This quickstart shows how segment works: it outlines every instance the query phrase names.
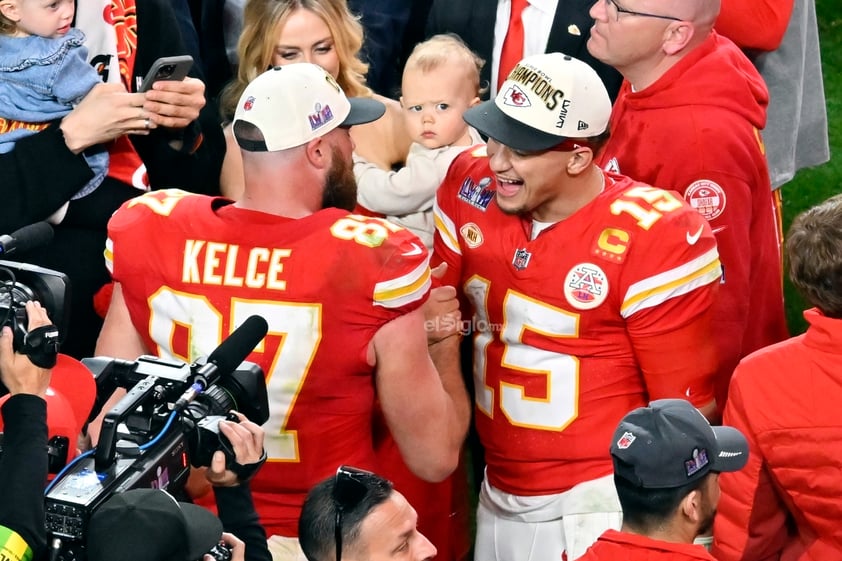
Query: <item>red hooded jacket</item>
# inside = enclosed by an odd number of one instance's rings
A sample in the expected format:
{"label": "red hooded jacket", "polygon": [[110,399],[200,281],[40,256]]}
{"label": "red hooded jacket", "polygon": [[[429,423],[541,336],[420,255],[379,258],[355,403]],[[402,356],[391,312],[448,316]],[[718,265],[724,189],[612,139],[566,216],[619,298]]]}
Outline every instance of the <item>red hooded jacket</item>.
{"label": "red hooded jacket", "polygon": [[750,61],[732,42],[711,31],[711,35],[645,90],[633,92],[629,81],[624,82],[612,112],[610,124],[611,136],[598,161],[603,167],[657,187],[676,190],[708,220],[716,237],[724,273],[714,318],[720,365],[717,381],[717,403],[724,408],[730,376],[742,356],[788,337],[783,305],[780,237],[760,131],[765,125],[768,95],[764,82]]}

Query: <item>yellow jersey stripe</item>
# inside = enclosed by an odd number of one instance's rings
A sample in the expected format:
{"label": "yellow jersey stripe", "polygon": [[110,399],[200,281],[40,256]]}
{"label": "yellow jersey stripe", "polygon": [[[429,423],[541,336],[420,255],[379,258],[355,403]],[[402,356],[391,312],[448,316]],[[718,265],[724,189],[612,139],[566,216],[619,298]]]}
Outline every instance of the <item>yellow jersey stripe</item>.
{"label": "yellow jersey stripe", "polygon": [[431,272],[426,260],[411,272],[398,278],[387,281],[377,283],[374,288],[373,303],[377,305],[389,308],[396,308],[423,297],[427,292],[431,284]]}
{"label": "yellow jersey stripe", "polygon": [[721,274],[721,268],[717,250],[715,247],[687,263],[639,281],[631,285],[626,292],[621,308],[621,315],[627,317],[639,309],[650,307],[661,303],[674,296],[686,293],[698,287],[716,280]]}
{"label": "yellow jersey stripe", "polygon": [[435,227],[440,235],[442,240],[447,247],[456,254],[461,255],[455,224],[435,203],[434,208],[434,219]]}
{"label": "yellow jersey stripe", "polygon": [[109,236],[106,241],[106,245],[103,254],[105,259],[105,263],[109,273],[113,274],[113,242]]}

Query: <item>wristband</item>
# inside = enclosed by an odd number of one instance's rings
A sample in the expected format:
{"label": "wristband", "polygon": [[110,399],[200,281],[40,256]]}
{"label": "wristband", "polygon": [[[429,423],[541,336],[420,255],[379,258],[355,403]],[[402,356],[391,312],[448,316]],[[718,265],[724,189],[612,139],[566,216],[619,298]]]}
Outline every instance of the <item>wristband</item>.
{"label": "wristband", "polygon": [[247,464],[246,465],[240,464],[235,461],[229,463],[226,467],[236,475],[239,483],[244,483],[250,480],[257,472],[267,459],[267,454],[265,448],[259,460],[253,463]]}
{"label": "wristband", "polygon": [[59,333],[57,328],[53,325],[42,326],[30,331],[25,335],[23,345],[20,352],[28,356],[32,363],[41,368],[47,369],[52,368],[56,365],[59,346]]}
{"label": "wristband", "polygon": [[24,539],[16,532],[4,526],[0,526],[0,559],[7,559],[11,561],[31,561],[33,557],[33,552]]}

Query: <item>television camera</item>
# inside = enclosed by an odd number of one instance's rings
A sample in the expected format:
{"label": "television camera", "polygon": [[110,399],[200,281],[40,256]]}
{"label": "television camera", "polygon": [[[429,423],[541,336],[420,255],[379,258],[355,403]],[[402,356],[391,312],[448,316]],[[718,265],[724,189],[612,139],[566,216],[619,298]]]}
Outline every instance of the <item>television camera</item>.
{"label": "television camera", "polygon": [[182,492],[191,466],[208,466],[215,451],[222,450],[230,467],[236,463],[232,447],[219,428],[219,422],[228,418],[230,410],[237,410],[257,424],[263,424],[269,417],[267,392],[263,372],[257,365],[243,361],[269,330],[266,321],[258,316],[251,316],[205,359],[189,364],[148,356],[129,361],[103,357],[86,358],[81,361],[94,373],[97,384],[97,400],[92,417],[96,415],[105,400],[119,387],[127,389],[127,394],[104,416],[97,448],[68,465],[67,473],[60,473],[48,489],[46,500],[47,531],[52,539],[61,541],[58,558],[67,561],[84,558],[86,527],[92,513],[111,495],[135,488],[162,488],[177,496]]}
{"label": "television camera", "polygon": [[[238,421],[229,411],[239,411],[256,424],[264,424],[269,414],[264,374],[259,366],[244,360],[269,331],[266,320],[252,315],[208,356],[190,364],[148,356],[129,361],[105,357],[85,358],[82,362],[94,375],[97,387],[97,398],[88,420],[92,420],[117,388],[124,388],[128,392],[104,417],[98,446],[65,465],[48,487],[45,501],[47,531],[54,548],[52,559],[56,561],[81,561],[85,559],[85,535],[91,514],[113,494],[135,488],[160,488],[181,496],[191,466],[208,466],[216,450],[223,450],[229,468],[238,473],[253,473],[262,462],[244,467],[237,464],[231,444],[219,429],[219,422],[226,419]],[[0,260],[0,327],[8,326],[13,330],[15,351],[27,354],[33,362],[47,368],[52,366],[68,326],[70,286],[68,278],[62,273],[24,263]],[[24,227],[9,235],[0,235],[0,258],[46,244],[52,237],[52,226],[43,222]],[[38,301],[46,310],[53,324],[48,337],[39,332],[42,328],[29,332],[25,303],[31,300]],[[220,561],[230,558],[230,552],[221,547],[208,552]],[[37,362],[52,357],[52,364]],[[0,383],[0,396],[8,392]]]}
{"label": "television camera", "polygon": [[[14,334],[14,350],[26,353],[38,366],[51,367],[50,359],[55,356],[67,330],[68,308],[70,289],[68,278],[60,272],[28,264],[2,260],[0,264],[0,327],[9,326]],[[52,226],[45,222],[39,222],[20,229],[9,235],[0,235],[0,258],[17,252],[22,253],[49,242],[53,234]],[[56,329],[41,329],[28,339],[28,320],[24,304],[31,300],[38,301],[46,310]],[[6,388],[0,384],[0,395],[6,394]]]}

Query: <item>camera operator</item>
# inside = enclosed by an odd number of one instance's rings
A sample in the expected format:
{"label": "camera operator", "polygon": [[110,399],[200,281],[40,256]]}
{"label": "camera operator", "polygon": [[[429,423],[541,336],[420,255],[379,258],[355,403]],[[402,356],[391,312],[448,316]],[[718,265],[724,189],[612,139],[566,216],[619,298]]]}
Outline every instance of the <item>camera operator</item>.
{"label": "camera operator", "polygon": [[235,535],[245,543],[245,561],[271,561],[271,555],[268,548],[266,534],[254,506],[248,481],[256,472],[266,459],[263,443],[264,431],[259,425],[250,421],[241,412],[232,412],[239,418],[239,422],[220,421],[220,431],[230,442],[235,454],[237,464],[227,467],[225,455],[221,450],[215,452],[210,466],[206,471],[206,477],[213,487],[219,516],[226,531]]}
{"label": "camera operator", "polygon": [[[218,449],[205,475],[213,486],[218,508],[218,517],[203,507],[186,503],[178,503],[172,496],[159,489],[134,489],[112,495],[92,515],[87,534],[87,561],[218,561],[271,561],[264,529],[260,524],[253,504],[248,481],[265,460],[263,445],[264,431],[239,412],[233,412],[240,422],[220,421],[220,431],[229,441],[234,452],[235,462],[227,466],[224,452]],[[214,547],[222,541],[231,552]]]}
{"label": "camera operator", "polygon": [[[16,561],[30,561],[43,551],[46,541],[43,492],[48,470],[47,445],[47,407],[45,396],[50,382],[51,370],[38,367],[26,356],[13,351],[13,335],[10,327],[3,327],[0,336],[0,378],[12,396],[0,408],[4,424],[3,453],[0,457],[0,513],[0,558]],[[33,330],[51,323],[45,310],[36,302],[27,302],[28,330]]]}

